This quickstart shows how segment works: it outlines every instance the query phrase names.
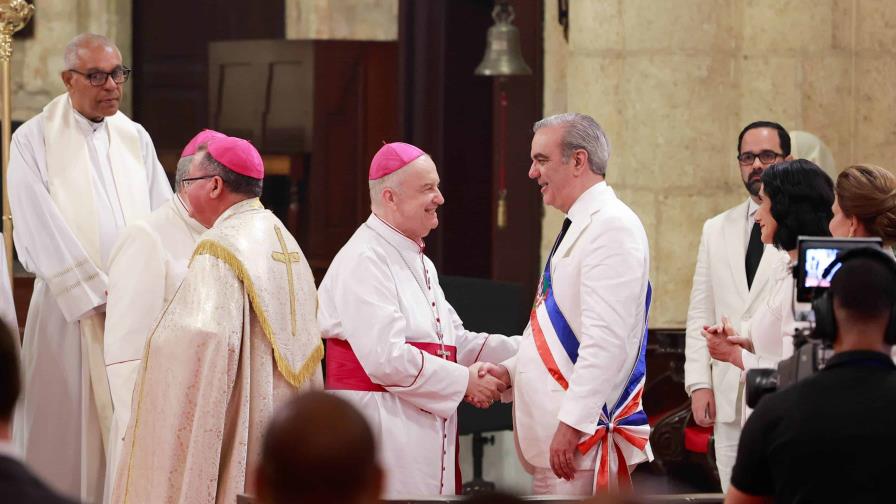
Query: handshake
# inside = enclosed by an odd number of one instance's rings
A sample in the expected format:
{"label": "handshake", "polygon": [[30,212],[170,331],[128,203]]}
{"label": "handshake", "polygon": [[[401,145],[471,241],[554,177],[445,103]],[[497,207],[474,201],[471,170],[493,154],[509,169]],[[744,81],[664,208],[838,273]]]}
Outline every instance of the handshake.
{"label": "handshake", "polygon": [[469,367],[469,380],[465,395],[465,401],[479,408],[488,408],[495,401],[500,399],[502,393],[511,386],[510,376],[506,367],[502,365],[484,362],[475,363]]}

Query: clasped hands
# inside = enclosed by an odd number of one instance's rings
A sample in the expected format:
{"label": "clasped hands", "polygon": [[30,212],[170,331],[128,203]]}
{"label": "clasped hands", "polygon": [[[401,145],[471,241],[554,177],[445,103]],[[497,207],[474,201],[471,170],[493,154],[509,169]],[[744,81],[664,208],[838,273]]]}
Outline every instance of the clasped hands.
{"label": "clasped hands", "polygon": [[465,401],[479,408],[488,408],[495,401],[500,399],[501,395],[511,384],[509,372],[504,365],[482,362],[477,362],[469,367],[469,380],[465,395]]}
{"label": "clasped hands", "polygon": [[744,368],[741,350],[745,349],[750,352],[753,352],[753,345],[751,340],[738,334],[727,317],[723,316],[720,324],[709,326],[704,326],[702,333],[706,340],[708,350],[711,357],[719,361],[728,362],[742,369]]}

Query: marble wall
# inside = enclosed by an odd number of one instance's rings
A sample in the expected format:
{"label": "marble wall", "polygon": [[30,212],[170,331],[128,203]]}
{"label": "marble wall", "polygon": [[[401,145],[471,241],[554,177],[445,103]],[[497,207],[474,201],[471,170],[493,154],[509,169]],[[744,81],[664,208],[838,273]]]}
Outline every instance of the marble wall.
{"label": "marble wall", "polygon": [[[36,114],[53,98],[65,91],[60,76],[63,66],[63,53],[65,45],[77,34],[88,31],[106,35],[117,43],[122,53],[124,64],[128,65],[131,60],[132,46],[131,0],[73,0],[69,1],[49,1],[37,2],[34,19],[34,35],[26,39],[14,39],[11,68],[13,119],[24,121]],[[129,85],[126,85],[122,108],[126,113],[130,111]]]}
{"label": "marble wall", "polygon": [[[564,41],[556,23],[556,2],[545,2],[545,115],[568,110],[592,114],[609,133],[612,150],[607,180],[641,217],[650,237],[655,294],[650,323],[654,327],[683,327],[702,221],[746,199],[735,160],[737,135],[743,126],[757,119],[777,120],[787,128],[813,132],[828,144],[840,168],[856,162],[876,163],[896,170],[896,84],[896,2],[883,0],[586,0],[572,0],[570,10],[569,42]],[[546,212],[543,228],[543,257],[559,229],[561,220],[554,212]]]}

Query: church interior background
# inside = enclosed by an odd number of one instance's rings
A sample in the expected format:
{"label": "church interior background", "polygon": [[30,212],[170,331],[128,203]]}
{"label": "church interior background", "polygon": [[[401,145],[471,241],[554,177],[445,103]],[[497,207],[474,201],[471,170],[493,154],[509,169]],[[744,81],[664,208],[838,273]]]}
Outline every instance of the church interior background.
{"label": "church interior background", "polygon": [[[446,202],[438,230],[427,239],[427,253],[447,279],[446,287],[470,329],[521,331],[542,262],[563,216],[543,207],[534,184],[527,177],[532,122],[544,116],[569,110],[593,115],[607,131],[613,148],[607,180],[643,220],[651,243],[651,275],[655,291],[650,323],[653,334],[646,409],[673,416],[686,400],[681,385],[683,330],[701,223],[743,197],[734,157],[737,132],[750,121],[770,117],[790,129],[814,132],[830,147],[839,168],[861,161],[893,168],[896,157],[896,2],[879,0],[512,0],[522,53],[533,75],[498,79],[474,75],[490,24],[493,0],[287,0],[256,2],[233,0],[37,0],[32,28],[16,38],[13,60],[13,121],[25,121],[64,90],[60,75],[62,46],[83,30],[104,34],[116,41],[133,72],[122,109],[148,129],[164,167],[172,174],[179,150],[195,132],[206,126],[251,139],[263,152],[268,176],[263,199],[287,222],[311,262],[318,282],[334,254],[369,212],[365,173],[371,156],[384,141],[406,140],[429,151],[439,168]],[[509,431],[487,432],[495,444],[484,449],[483,477],[506,489],[527,492],[530,483],[516,458]],[[677,456],[676,463],[642,469],[653,472],[680,469],[691,486],[711,485],[711,464],[681,441],[681,416],[655,445]],[[33,280],[18,267],[14,288],[19,321],[23,326]],[[497,409],[490,418],[466,413],[466,431],[509,425],[509,409]],[[462,465],[466,481],[473,477],[473,435],[462,436]],[[500,190],[506,189],[506,226],[497,223]],[[500,120],[502,92],[507,101],[506,124]]]}

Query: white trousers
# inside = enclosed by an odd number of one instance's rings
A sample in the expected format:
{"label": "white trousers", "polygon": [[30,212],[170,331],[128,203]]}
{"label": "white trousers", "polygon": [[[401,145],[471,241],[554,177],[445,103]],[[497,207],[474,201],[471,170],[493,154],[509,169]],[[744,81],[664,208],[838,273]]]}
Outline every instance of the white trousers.
{"label": "white trousers", "polygon": [[714,426],[714,443],[716,462],[721,484],[722,492],[726,494],[730,484],[731,476],[736,457],[742,425],[741,419],[742,415],[740,406],[738,405],[735,418],[732,422],[728,422],[722,423],[716,422]]}
{"label": "white trousers", "polygon": [[588,471],[580,470],[576,472],[573,480],[568,481],[556,477],[556,476],[550,468],[535,468],[533,475],[533,484],[532,491],[534,495],[584,496],[589,496],[593,495],[594,476],[594,471]]}

